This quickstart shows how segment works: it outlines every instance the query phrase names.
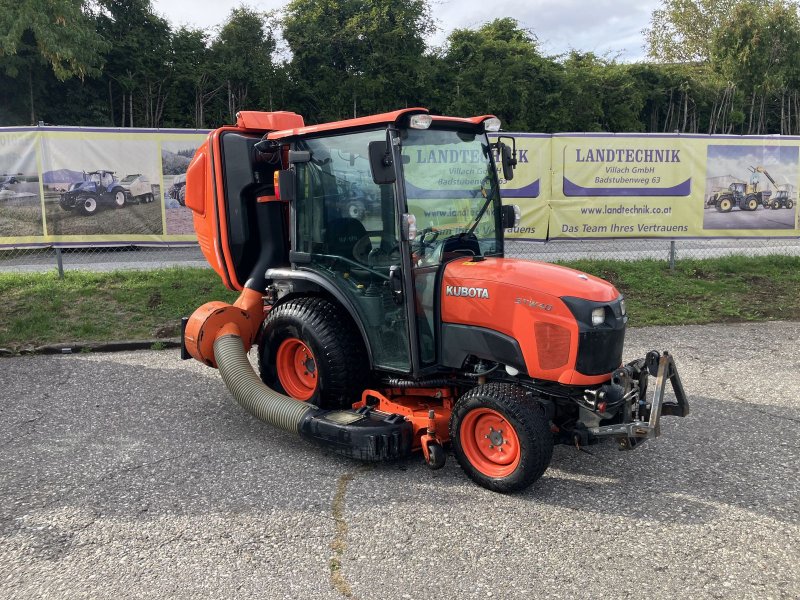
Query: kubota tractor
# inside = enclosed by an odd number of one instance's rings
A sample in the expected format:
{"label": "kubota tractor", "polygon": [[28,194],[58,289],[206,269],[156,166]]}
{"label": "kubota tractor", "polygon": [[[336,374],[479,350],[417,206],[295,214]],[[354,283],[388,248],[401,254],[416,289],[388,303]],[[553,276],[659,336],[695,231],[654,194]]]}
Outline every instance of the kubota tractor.
{"label": "kubota tractor", "polygon": [[[662,415],[686,416],[690,409],[671,355],[654,351],[623,366],[622,355],[627,317],[624,299],[612,284],[574,270],[550,264],[504,257],[504,229],[516,225],[520,209],[501,205],[497,167],[511,180],[516,153],[513,138],[486,136],[500,129],[495,117],[455,118],[429,115],[426,109],[414,108],[363,118],[305,127],[301,115],[285,112],[241,112],[236,125],[215,130],[198,150],[188,168],[186,194],[202,252],[228,288],[242,291],[236,303],[209,302],[183,321],[182,354],[217,368],[236,401],[256,417],[349,457],[370,461],[397,459],[420,449],[430,467],[442,467],[449,444],[466,473],[478,484],[503,493],[524,488],[544,474],[556,442],[583,447],[609,437],[626,450],[659,435]],[[347,211],[354,193],[376,209],[354,216]],[[260,375],[254,371],[246,353],[257,346]],[[665,396],[668,381],[674,390],[674,402]]]}

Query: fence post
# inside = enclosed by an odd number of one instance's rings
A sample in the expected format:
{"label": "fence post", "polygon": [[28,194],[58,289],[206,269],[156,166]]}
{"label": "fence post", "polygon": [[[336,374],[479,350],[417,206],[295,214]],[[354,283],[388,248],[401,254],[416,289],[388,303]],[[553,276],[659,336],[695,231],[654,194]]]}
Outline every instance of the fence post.
{"label": "fence post", "polygon": [[676,243],[673,239],[670,242],[669,266],[671,271],[675,271],[675,259]]}
{"label": "fence post", "polygon": [[59,279],[64,279],[64,273],[62,256],[62,252],[60,247],[56,247],[55,249]]}

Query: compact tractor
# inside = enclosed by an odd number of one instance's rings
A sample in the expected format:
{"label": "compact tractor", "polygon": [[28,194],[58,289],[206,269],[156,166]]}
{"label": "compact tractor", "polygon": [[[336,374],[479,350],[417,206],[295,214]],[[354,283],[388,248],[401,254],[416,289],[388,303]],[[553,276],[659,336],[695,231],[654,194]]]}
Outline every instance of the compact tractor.
{"label": "compact tractor", "polygon": [[62,209],[66,211],[77,210],[80,214],[88,216],[96,213],[101,206],[106,205],[121,208],[127,204],[130,197],[129,192],[114,175],[114,171],[99,170],[83,174],[84,179],[71,185],[66,192],[61,194],[59,203]]}
{"label": "compact tractor", "polygon": [[764,207],[775,210],[783,208],[790,209],[794,208],[794,200],[790,197],[789,192],[786,186],[780,186],[763,166],[759,166],[757,167],[750,167],[751,172],[756,173],[763,173],[777,190],[775,196],[771,197],[768,196],[764,201]]}
{"label": "compact tractor", "polygon": [[[235,303],[209,302],[182,321],[182,356],[216,367],[235,400],[257,418],[349,457],[366,461],[396,460],[420,450],[430,468],[443,467],[448,446],[468,476],[480,485],[503,493],[523,489],[539,478],[550,463],[554,442],[583,447],[610,438],[627,450],[659,435],[662,415],[686,416],[690,409],[671,354],[655,351],[626,364],[621,363],[627,318],[624,298],[612,284],[566,267],[504,257],[504,230],[518,223],[519,207],[501,205],[498,171],[511,180],[516,159],[515,139],[498,135],[500,121],[492,116],[465,118],[434,116],[424,109],[414,108],[368,117],[305,127],[302,116],[288,112],[240,112],[235,125],[214,130],[196,153],[187,171],[185,204],[193,211],[194,225],[203,254],[228,288],[242,291]],[[355,197],[377,208],[354,216],[347,209]],[[257,347],[258,374],[247,357]]]}

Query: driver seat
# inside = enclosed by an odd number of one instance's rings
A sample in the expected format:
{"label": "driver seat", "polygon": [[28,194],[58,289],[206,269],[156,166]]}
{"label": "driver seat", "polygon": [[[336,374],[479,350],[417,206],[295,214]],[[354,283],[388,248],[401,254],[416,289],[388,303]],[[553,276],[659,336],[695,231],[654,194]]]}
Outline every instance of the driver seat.
{"label": "driver seat", "polygon": [[[328,254],[342,257],[356,262],[363,263],[354,253],[355,245],[361,240],[367,236],[367,232],[363,224],[358,220],[354,218],[336,218],[329,222],[325,234],[325,242]],[[366,245],[359,253],[363,258],[369,253],[372,248],[372,244],[368,241]]]}

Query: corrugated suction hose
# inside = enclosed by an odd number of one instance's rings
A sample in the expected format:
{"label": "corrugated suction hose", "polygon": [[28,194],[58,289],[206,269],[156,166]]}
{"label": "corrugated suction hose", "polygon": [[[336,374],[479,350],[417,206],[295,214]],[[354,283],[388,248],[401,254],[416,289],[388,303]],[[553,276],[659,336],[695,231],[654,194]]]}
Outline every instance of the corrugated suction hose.
{"label": "corrugated suction hose", "polygon": [[313,405],[302,402],[279,393],[266,386],[253,368],[247,357],[241,337],[234,334],[223,334],[216,339],[213,346],[214,354],[221,377],[238,404],[258,419],[292,433],[299,434],[300,423],[309,412],[319,410]]}

